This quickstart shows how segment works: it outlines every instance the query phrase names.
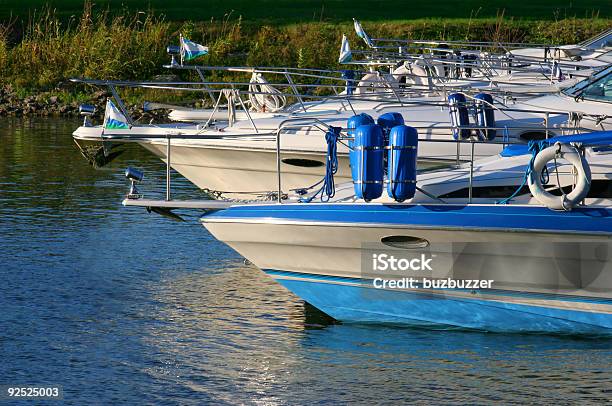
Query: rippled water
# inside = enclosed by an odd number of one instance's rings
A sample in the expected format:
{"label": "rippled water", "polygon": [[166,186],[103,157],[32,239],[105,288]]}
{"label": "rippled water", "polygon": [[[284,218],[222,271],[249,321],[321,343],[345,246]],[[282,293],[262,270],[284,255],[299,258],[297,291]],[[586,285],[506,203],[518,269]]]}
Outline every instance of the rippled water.
{"label": "rippled water", "polygon": [[[110,167],[98,171],[89,167],[72,143],[70,132],[79,122],[44,120],[27,122],[0,120],[0,384],[62,384],[66,404],[160,403],[169,404],[243,404],[384,403],[417,402],[487,404],[493,403],[599,403],[612,400],[612,340],[431,331],[392,327],[337,324],[243,262],[232,250],[213,239],[192,214],[181,224],[136,208],[124,208],[119,204],[128,187],[121,170],[130,163],[146,170],[142,191],[161,193],[164,165],[135,147]],[[198,195],[198,191],[177,177],[174,185],[184,194]]]}

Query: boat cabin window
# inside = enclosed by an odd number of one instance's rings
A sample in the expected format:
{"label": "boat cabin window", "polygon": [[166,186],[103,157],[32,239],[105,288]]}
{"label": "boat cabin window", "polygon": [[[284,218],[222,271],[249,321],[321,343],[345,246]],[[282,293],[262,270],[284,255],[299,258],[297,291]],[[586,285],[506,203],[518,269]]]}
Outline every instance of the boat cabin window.
{"label": "boat cabin window", "polygon": [[[597,179],[591,181],[591,186],[587,198],[603,198],[607,199],[612,198],[612,179]],[[547,191],[554,195],[559,196],[562,194],[559,188],[555,188],[553,189],[547,189]],[[566,186],[562,188],[564,193],[567,194],[572,191],[572,186]]]}
{"label": "boat cabin window", "polygon": [[605,102],[612,103],[612,67],[604,69],[590,78],[584,80],[565,90],[564,93],[575,98],[583,98],[587,100],[601,101]]}
{"label": "boat cabin window", "polygon": [[[511,185],[509,186],[498,186],[472,187],[472,198],[481,198],[502,199],[512,195],[516,190],[516,186]],[[469,198],[469,187],[466,187],[438,196],[439,199],[452,198]],[[517,196],[531,193],[530,192],[529,187],[524,185],[517,194]]]}
{"label": "boat cabin window", "polygon": [[597,100],[601,100],[609,102],[612,102],[612,75],[608,75],[607,77],[598,82],[592,84],[586,87],[583,93],[585,99]]}
{"label": "boat cabin window", "polygon": [[[516,190],[516,186],[487,186],[485,187],[473,187],[472,192],[472,198],[478,198],[503,199],[512,195]],[[601,198],[612,199],[612,179],[597,179],[592,180],[590,189],[587,198]],[[467,187],[437,196],[441,199],[458,198],[469,198],[469,188]],[[519,191],[516,196],[531,194],[529,187],[525,184]],[[547,191],[554,195],[560,196],[561,192],[559,188],[547,189]],[[562,189],[567,194],[572,191],[572,186],[567,186]]]}
{"label": "boat cabin window", "polygon": [[580,44],[581,45],[589,49],[600,49],[612,47],[612,30],[608,30],[601,33],[587,40]]}

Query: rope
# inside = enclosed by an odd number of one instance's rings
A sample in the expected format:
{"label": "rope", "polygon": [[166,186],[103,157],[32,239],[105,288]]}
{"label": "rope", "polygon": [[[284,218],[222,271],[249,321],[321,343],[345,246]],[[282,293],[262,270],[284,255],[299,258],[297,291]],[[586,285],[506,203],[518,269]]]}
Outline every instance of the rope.
{"label": "rope", "polygon": [[[540,151],[548,147],[548,142],[545,140],[535,141],[537,140],[531,140],[528,144],[528,149],[532,154],[531,158],[526,170],[521,184],[515,191],[512,195],[507,198],[497,202],[496,204],[506,204],[516,197],[520,191],[526,184],[529,178],[533,171],[534,162],[537,155]],[[546,167],[540,175],[542,183],[546,185],[549,181],[549,175],[548,170]]]}
{"label": "rope", "polygon": [[254,72],[251,78],[249,88],[249,100],[254,111],[261,112],[276,112],[283,109],[287,102],[286,97],[277,89],[269,84],[260,73]]}
{"label": "rope", "polygon": [[304,199],[300,199],[300,202],[309,203],[320,194],[320,198],[322,202],[327,202],[331,198],[335,196],[335,187],[334,176],[337,172],[338,168],[337,145],[339,135],[342,128],[330,126],[325,136],[327,144],[326,171],[323,180],[312,186],[315,186],[322,182],[322,185],[320,189],[310,197]]}

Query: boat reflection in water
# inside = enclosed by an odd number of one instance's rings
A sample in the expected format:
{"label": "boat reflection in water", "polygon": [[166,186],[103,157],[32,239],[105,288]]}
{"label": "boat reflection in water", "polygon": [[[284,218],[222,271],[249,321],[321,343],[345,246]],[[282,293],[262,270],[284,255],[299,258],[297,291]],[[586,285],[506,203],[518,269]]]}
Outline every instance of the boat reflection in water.
{"label": "boat reflection in water", "polygon": [[[438,331],[379,325],[339,324],[287,292],[253,267],[235,261],[210,265],[222,271],[191,274],[159,284],[153,298],[165,310],[154,317],[163,322],[146,332],[146,344],[157,358],[166,360],[148,371],[155,379],[168,380],[184,386],[184,391],[205,394],[210,402],[234,402],[238,399],[257,399],[268,404],[305,403],[323,396],[335,399],[355,399],[374,403],[382,399],[404,399],[474,403],[516,400],[533,403],[545,393],[548,399],[570,401],[580,399],[605,400],[608,381],[603,360],[612,355],[612,341],[531,335],[506,335],[459,331]],[[570,374],[573,385],[565,385]]]}

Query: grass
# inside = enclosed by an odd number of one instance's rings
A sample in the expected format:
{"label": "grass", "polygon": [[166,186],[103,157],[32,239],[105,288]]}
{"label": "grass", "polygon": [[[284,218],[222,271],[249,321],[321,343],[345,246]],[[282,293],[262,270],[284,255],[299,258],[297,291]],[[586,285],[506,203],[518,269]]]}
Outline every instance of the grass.
{"label": "grass", "polygon": [[[168,21],[202,21],[219,20],[229,13],[241,17],[245,22],[283,24],[310,22],[348,22],[354,17],[364,21],[398,21],[428,18],[496,18],[502,10],[506,16],[518,19],[551,21],[568,18],[590,18],[595,17],[610,18],[612,14],[612,2],[599,0],[450,0],[423,1],[399,0],[218,0],[185,0],[179,1],[157,0],[96,0],[96,6],[101,9],[111,8],[121,14],[138,11],[148,10],[165,15]],[[14,17],[27,19],[34,9],[40,8],[42,2],[35,0],[0,0],[0,21]],[[79,0],[50,0],[49,5],[57,11],[59,17],[66,19],[81,14],[83,2]]]}
{"label": "grass", "polygon": [[[170,61],[164,50],[167,44],[177,43],[179,33],[210,47],[211,53],[197,62],[210,65],[284,66],[338,68],[337,58],[342,32],[347,34],[354,49],[363,45],[354,33],[350,16],[363,17],[365,30],[374,37],[458,40],[494,40],[520,42],[576,43],[612,26],[612,20],[593,13],[587,18],[540,19],[514,18],[502,13],[482,19],[494,12],[495,2],[466,18],[460,18],[471,5],[475,7],[482,2],[467,0],[452,19],[432,18],[398,21],[405,14],[424,16],[433,13],[434,3],[438,16],[451,15],[450,5],[460,3],[447,0],[428,2],[417,8],[395,0],[384,2],[355,0],[351,2],[325,1],[324,18],[307,17],[314,6],[319,7],[322,2],[301,0],[290,2],[286,0],[248,2],[233,0],[223,1],[223,7],[241,7],[250,13],[245,14],[235,11],[223,17],[199,21],[210,10],[220,11],[211,5],[222,3],[212,0],[202,7],[203,1],[188,0],[175,7],[172,2],[150,1],[151,11],[134,11],[141,2],[123,0],[124,8],[110,10],[107,6],[119,3],[100,0],[96,6],[86,2],[84,9],[78,9],[80,2],[70,0],[55,3],[31,13],[22,25],[15,19],[0,24],[0,84],[18,90],[20,94],[35,93],[64,94],[68,100],[86,89],[67,85],[66,78],[85,77],[104,79],[152,79],[155,75],[168,73],[161,65]],[[12,10],[22,16],[35,2],[29,1],[0,0],[0,11]],[[533,0],[531,11],[552,14],[553,8],[542,9],[551,2],[543,0]],[[264,21],[279,19],[291,13],[294,22],[275,25]],[[522,6],[513,6],[527,17],[527,2],[515,2]],[[584,12],[596,3],[585,0],[580,6]],[[608,2],[599,2],[599,8],[612,7]],[[173,21],[179,16],[189,16],[189,20]],[[165,17],[154,11],[159,8],[169,16]],[[182,72],[183,79],[198,79]],[[376,14],[366,12],[366,8],[376,9]],[[238,14],[250,16],[250,22]],[[392,20],[376,21],[390,16]],[[191,13],[188,5],[196,5]],[[565,3],[554,2],[559,7]],[[390,9],[400,10],[393,14]]]}

